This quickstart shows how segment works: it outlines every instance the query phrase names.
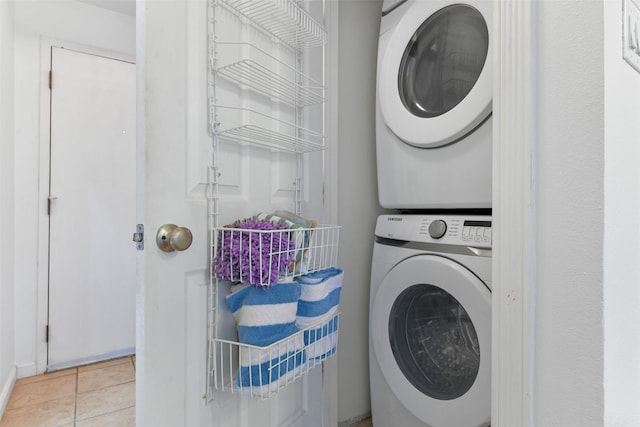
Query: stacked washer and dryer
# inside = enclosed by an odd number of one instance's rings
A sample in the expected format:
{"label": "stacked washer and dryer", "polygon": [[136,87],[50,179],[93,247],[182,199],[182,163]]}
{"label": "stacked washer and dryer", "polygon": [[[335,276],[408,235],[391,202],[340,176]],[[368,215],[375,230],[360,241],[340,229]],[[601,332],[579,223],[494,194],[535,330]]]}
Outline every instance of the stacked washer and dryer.
{"label": "stacked washer and dryer", "polygon": [[380,216],[377,221],[372,266],[370,304],[370,371],[373,427],[473,427],[490,425],[491,401],[491,262],[492,220],[491,216],[492,100],[493,89],[491,31],[492,8],[490,0],[385,0],[383,4],[378,53],[376,111],[376,143],[379,201],[384,208],[397,210],[397,214]]}

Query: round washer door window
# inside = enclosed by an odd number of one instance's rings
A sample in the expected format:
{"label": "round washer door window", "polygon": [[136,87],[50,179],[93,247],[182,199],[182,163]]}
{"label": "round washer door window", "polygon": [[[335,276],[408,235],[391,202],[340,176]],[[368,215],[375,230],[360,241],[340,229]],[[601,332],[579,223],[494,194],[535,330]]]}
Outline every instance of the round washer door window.
{"label": "round washer door window", "polygon": [[480,365],[480,347],[476,331],[467,312],[455,297],[437,286],[426,284],[418,284],[405,289],[394,302],[389,319],[389,338],[394,357],[405,377],[421,392],[434,399],[447,400],[455,399],[465,394],[475,382]]}
{"label": "round washer door window", "polygon": [[438,255],[425,254],[411,257],[399,263],[387,273],[375,291],[371,308],[371,339],[376,361],[387,384],[397,399],[416,417],[429,425],[452,427],[465,426],[485,426],[489,424],[491,409],[491,292],[481,280],[465,267],[454,260]]}
{"label": "round washer door window", "polygon": [[460,103],[471,91],[482,71],[487,58],[489,43],[489,32],[485,21],[478,10],[468,5],[456,4],[441,9],[426,20],[414,34],[406,48],[399,67],[398,86],[402,103],[414,115],[425,118],[437,117],[449,111]]}

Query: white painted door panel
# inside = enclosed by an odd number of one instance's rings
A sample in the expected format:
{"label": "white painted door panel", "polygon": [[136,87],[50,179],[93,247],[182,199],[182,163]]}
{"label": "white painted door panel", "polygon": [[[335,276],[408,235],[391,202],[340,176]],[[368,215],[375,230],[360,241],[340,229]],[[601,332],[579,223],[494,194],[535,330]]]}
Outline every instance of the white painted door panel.
{"label": "white painted door panel", "polygon": [[[139,135],[146,158],[138,169],[139,188],[144,194],[144,205],[137,214],[146,227],[145,250],[140,255],[137,360],[137,422],[139,426],[240,427],[259,425],[273,427],[318,427],[323,425],[323,373],[320,367],[313,369],[307,376],[284,389],[273,399],[263,400],[220,391],[215,392],[213,402],[205,405],[207,340],[207,291],[209,260],[209,238],[205,192],[207,185],[207,168],[211,163],[211,139],[207,132],[207,40],[206,1],[150,1],[140,3],[137,12],[138,31],[143,35],[144,47],[137,52],[143,66],[138,81]],[[220,224],[224,225],[264,210],[281,209],[293,210],[295,156],[259,148],[223,142],[220,147]],[[154,242],[156,230],[164,223],[172,223],[191,228],[194,244],[184,252],[163,253]],[[221,288],[219,324],[222,334],[231,336],[235,326],[224,304],[225,284]],[[320,192],[305,191],[303,209],[316,209],[321,203],[309,200],[312,195],[321,200]],[[314,170],[321,182],[322,154],[313,154],[305,161],[315,163]],[[316,218],[322,222],[321,211]]]}
{"label": "white painted door panel", "polygon": [[50,195],[52,199],[50,221],[49,324],[48,367],[53,369],[135,352],[135,249],[130,238],[135,225],[135,64],[59,48],[52,48],[51,139]]}

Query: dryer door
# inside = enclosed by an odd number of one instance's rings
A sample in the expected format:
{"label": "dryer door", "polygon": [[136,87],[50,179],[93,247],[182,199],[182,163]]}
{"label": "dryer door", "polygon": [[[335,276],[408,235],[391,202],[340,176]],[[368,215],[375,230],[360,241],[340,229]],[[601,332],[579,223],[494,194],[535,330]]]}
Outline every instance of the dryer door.
{"label": "dryer door", "polygon": [[385,124],[401,139],[409,144],[426,148],[438,147],[456,141],[471,132],[491,114],[492,84],[491,44],[489,37],[491,30],[491,2],[471,0],[454,4],[449,1],[416,1],[391,13],[403,13],[402,17],[391,31],[388,41],[381,48],[382,59],[379,64],[378,87],[379,104]]}
{"label": "dryer door", "polygon": [[491,409],[491,293],[482,281],[463,266],[445,257],[434,255],[419,255],[399,263],[384,278],[374,298],[371,329],[374,351],[384,377],[397,398],[417,417],[429,425],[438,427],[489,426]]}

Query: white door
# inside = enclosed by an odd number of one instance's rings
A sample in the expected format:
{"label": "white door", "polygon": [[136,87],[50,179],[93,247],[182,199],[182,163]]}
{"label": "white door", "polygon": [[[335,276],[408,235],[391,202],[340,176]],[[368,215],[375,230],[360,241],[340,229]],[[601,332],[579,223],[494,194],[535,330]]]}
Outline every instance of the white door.
{"label": "white door", "polygon": [[[206,194],[207,168],[211,163],[211,140],[207,132],[207,40],[206,1],[165,1],[138,2],[137,19],[139,35],[143,35],[144,45],[138,52],[139,63],[142,67],[138,82],[138,130],[142,156],[138,168],[138,191],[144,195],[144,203],[139,205],[138,218],[145,226],[145,247],[139,258],[137,369],[137,425],[154,427],[265,426],[317,427],[323,425],[324,400],[322,367],[315,367],[308,375],[285,388],[272,399],[262,400],[218,390],[213,395],[213,401],[206,405],[207,351],[207,288],[210,257]],[[267,209],[282,208],[293,210],[295,156],[262,148],[245,146],[227,142],[220,146],[220,226]],[[155,243],[156,231],[166,222],[189,228],[194,236],[191,248],[181,252],[163,253]],[[222,331],[233,327],[231,317],[220,312],[219,323]],[[303,209],[308,210],[313,203],[309,196],[314,191],[305,187]],[[322,162],[322,154],[310,154],[306,162],[317,165]]]}
{"label": "white door", "polygon": [[135,222],[135,65],[129,62],[53,47],[52,53],[50,203],[49,316],[48,369],[55,369],[135,352],[135,251],[131,244],[131,236]]}

